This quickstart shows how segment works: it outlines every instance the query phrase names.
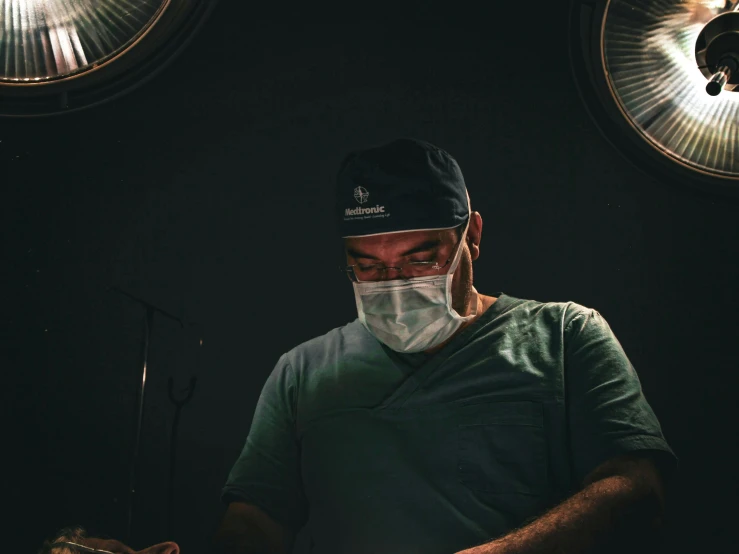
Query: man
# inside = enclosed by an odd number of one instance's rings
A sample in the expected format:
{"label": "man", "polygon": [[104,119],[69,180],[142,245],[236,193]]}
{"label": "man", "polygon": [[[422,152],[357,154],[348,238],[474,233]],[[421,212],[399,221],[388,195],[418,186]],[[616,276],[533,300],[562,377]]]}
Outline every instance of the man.
{"label": "man", "polygon": [[180,554],[179,546],[173,542],[160,543],[140,551],[135,551],[126,545],[116,540],[93,537],[88,537],[85,530],[81,527],[62,529],[53,541],[46,541],[40,550],[39,554],[155,554]]}
{"label": "man", "polygon": [[598,312],[574,303],[543,303],[500,294],[482,295],[473,286],[472,262],[480,256],[482,217],[471,210],[464,180],[456,161],[446,152],[421,140],[403,139],[348,155],[337,176],[337,220],[359,318],[284,353],[263,388],[243,452],[233,467],[222,494],[228,508],[214,540],[219,553],[290,552],[296,533],[307,523],[313,553],[386,554],[582,553],[649,528],[660,516],[663,502],[663,476],[674,468],[676,460],[642,391],[635,371],[605,320]]}

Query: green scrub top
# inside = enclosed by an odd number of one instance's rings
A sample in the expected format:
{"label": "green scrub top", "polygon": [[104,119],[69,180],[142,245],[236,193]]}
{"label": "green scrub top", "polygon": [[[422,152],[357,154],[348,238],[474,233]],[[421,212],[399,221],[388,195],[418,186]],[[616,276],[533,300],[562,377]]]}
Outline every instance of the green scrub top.
{"label": "green scrub top", "polygon": [[449,554],[492,540],[540,514],[578,490],[586,474],[611,457],[634,451],[650,452],[664,472],[672,472],[677,462],[645,397],[635,371],[608,324],[598,312],[575,303],[542,303],[497,293],[498,301],[434,355],[396,353],[378,341],[357,320],[298,346],[281,357],[263,388],[243,451],[233,467],[222,493],[223,502],[240,501],[252,504],[295,532],[307,524],[313,553]]}

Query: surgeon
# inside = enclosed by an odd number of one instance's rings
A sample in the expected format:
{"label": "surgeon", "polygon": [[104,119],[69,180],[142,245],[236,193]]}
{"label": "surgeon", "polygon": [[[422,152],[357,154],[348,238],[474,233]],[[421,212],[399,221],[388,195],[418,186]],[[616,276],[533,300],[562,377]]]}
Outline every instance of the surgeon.
{"label": "surgeon", "polygon": [[[473,284],[473,262],[481,256],[482,216],[472,209],[460,166],[449,153],[424,141],[404,138],[348,154],[338,170],[336,194],[337,236],[342,238],[342,268],[353,289],[358,318],[283,353],[264,385],[244,447],[221,493],[227,509],[214,539],[215,551],[224,554],[289,553],[297,533],[306,525],[313,554],[514,554],[603,552],[621,543],[631,550],[658,525],[664,509],[665,484],[677,462],[642,391],[638,376],[602,314],[573,302],[538,302],[501,293],[481,294]],[[535,225],[522,206],[507,205],[503,199],[495,209],[518,213],[521,226]],[[293,299],[293,316],[300,312],[300,298]]]}

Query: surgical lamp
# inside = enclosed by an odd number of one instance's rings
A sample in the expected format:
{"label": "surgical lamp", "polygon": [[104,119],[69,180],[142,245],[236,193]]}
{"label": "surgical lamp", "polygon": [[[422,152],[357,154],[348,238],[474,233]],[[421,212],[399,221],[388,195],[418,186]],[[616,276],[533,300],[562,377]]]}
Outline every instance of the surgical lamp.
{"label": "surgical lamp", "polygon": [[213,8],[216,0],[0,0],[0,116],[36,116],[74,111],[97,104],[123,94],[144,82],[179,53]]}
{"label": "surgical lamp", "polygon": [[572,0],[570,8],[570,61],[580,95],[590,114],[607,139],[635,164],[659,179],[716,195],[739,197],[739,0]]}

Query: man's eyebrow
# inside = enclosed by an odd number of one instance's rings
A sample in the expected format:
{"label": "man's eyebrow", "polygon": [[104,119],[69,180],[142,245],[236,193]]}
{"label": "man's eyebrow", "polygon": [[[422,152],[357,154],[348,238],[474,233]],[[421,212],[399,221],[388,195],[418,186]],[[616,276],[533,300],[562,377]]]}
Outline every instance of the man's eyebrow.
{"label": "man's eyebrow", "polygon": [[[410,255],[416,253],[429,251],[439,246],[443,242],[439,239],[430,239],[400,254],[401,257]],[[364,253],[358,251],[352,248],[347,248],[347,253],[354,258],[360,258],[378,260],[377,257]]]}

